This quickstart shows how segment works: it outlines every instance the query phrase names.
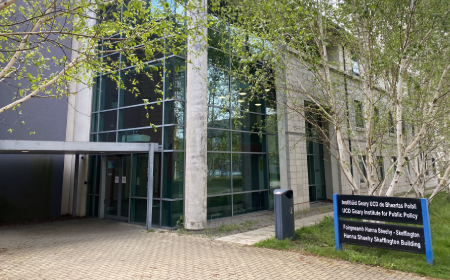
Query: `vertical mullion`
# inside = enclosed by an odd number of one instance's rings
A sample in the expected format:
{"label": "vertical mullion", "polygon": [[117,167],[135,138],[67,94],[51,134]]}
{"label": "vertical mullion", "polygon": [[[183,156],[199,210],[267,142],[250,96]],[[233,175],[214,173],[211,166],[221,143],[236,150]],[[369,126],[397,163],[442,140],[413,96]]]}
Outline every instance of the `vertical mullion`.
{"label": "vertical mullion", "polygon": [[130,170],[129,185],[129,196],[128,201],[129,199],[128,219],[128,223],[130,223],[131,215],[131,192],[133,176],[133,154],[130,154]]}

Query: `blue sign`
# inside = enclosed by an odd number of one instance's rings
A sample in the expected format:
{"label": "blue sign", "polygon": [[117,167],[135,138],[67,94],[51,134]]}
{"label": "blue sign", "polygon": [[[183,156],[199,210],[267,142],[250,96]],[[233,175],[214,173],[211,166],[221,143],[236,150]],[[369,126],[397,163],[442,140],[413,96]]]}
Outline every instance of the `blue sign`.
{"label": "blue sign", "polygon": [[[428,207],[428,203],[427,199],[402,198],[386,197],[343,195],[334,194],[333,198],[336,250],[342,250],[342,243],[404,251],[422,254],[426,254],[427,262],[432,265],[433,258]],[[422,225],[422,227],[412,226],[402,226],[398,225],[355,221],[342,219],[343,218],[351,218],[393,222]]]}

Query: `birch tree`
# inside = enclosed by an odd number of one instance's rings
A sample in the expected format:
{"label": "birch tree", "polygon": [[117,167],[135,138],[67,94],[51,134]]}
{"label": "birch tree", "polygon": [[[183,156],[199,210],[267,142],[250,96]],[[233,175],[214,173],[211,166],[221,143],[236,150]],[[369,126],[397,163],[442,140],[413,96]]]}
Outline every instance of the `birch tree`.
{"label": "birch tree", "polygon": [[[308,122],[308,112],[320,115],[322,120],[330,125],[330,130],[311,122],[319,132],[321,139],[337,152],[336,156],[345,177],[349,182],[355,194],[360,194],[360,186],[356,179],[361,178],[367,183],[369,195],[383,195],[392,196],[398,188],[400,180],[405,174],[406,158],[422,162],[436,151],[436,145],[446,129],[440,129],[447,113],[448,64],[448,19],[445,1],[356,1],[267,1],[263,2],[245,1],[227,1],[217,6],[223,19],[240,28],[231,44],[236,44],[236,56],[247,63],[259,61],[288,77],[287,82],[278,82],[277,89],[283,91],[284,98],[278,99],[277,104],[292,114],[298,114]],[[354,116],[355,109],[351,105],[356,93],[347,89],[349,79],[358,81],[358,94],[363,102],[363,129],[355,128]],[[375,158],[381,155],[397,158],[387,170],[392,175],[379,178],[379,164]],[[254,84],[267,82],[265,74],[254,71],[246,74],[252,78]],[[349,58],[358,64],[358,77],[350,75]],[[418,169],[414,181],[423,182],[426,169]],[[239,46],[258,45],[252,48],[259,51],[239,51]],[[361,169],[357,163],[361,158],[365,159]],[[347,53],[339,50],[340,46],[345,46]],[[305,107],[304,100],[313,105]],[[436,160],[446,158],[434,156]],[[415,186],[414,190],[419,190],[417,182]],[[255,37],[260,40],[248,40]],[[353,147],[348,140],[353,140]]]}
{"label": "birch tree", "polygon": [[[142,62],[161,59],[161,53],[168,52],[179,54],[186,51],[185,45],[186,39],[190,34],[197,32],[195,28],[186,28],[192,19],[185,14],[187,10],[194,7],[198,9],[197,1],[179,2],[168,0],[17,0],[0,0],[0,86],[14,90],[14,94],[11,101],[0,105],[0,114],[10,110],[16,110],[22,115],[20,105],[33,98],[61,98],[78,92],[70,89],[70,85],[76,83],[89,87],[93,87],[92,73],[117,73],[118,65],[135,65],[134,70],[151,78],[156,67]],[[118,86],[125,87],[118,75],[111,75]],[[128,90],[139,99],[140,95],[137,87]],[[122,53],[122,61],[118,59],[117,52]],[[139,82],[135,79],[128,84],[135,85]],[[204,24],[199,19],[197,24]],[[150,68],[150,72],[143,70]],[[157,91],[162,92],[157,86]],[[53,55],[58,51],[59,55]],[[140,100],[144,104],[146,100]]]}

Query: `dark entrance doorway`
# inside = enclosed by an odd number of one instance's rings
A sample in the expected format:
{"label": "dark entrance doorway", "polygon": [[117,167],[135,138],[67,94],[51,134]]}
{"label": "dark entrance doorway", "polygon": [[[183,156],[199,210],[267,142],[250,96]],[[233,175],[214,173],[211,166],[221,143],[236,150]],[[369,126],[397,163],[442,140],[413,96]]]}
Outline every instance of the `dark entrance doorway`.
{"label": "dark entrance doorway", "polygon": [[119,220],[128,221],[129,209],[129,201],[131,174],[131,155],[117,155],[115,156],[108,156],[107,161],[105,199],[105,218]]}
{"label": "dark entrance doorway", "polygon": [[325,132],[324,122],[321,117],[320,112],[315,105],[306,103],[306,130],[307,162],[308,169],[309,193],[310,202],[313,202],[326,199],[326,193],[325,176],[323,142],[322,137]]}
{"label": "dark entrance doorway", "polygon": [[311,141],[307,141],[307,154],[308,170],[309,188],[309,192],[310,202],[312,202],[326,199],[325,173],[324,170],[324,163],[323,144]]}

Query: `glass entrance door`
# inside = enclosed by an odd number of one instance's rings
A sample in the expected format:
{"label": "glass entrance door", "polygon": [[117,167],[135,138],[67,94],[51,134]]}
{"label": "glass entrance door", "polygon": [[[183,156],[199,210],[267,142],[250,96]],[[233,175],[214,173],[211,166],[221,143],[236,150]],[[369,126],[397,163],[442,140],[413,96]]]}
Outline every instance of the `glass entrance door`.
{"label": "glass entrance door", "polygon": [[307,141],[307,156],[308,168],[309,190],[310,202],[312,202],[326,199],[325,173],[324,171],[323,144],[312,141]]}
{"label": "glass entrance door", "polygon": [[129,205],[131,165],[131,155],[118,155],[114,156],[108,156],[107,161],[105,199],[105,218],[128,221],[129,211]]}

